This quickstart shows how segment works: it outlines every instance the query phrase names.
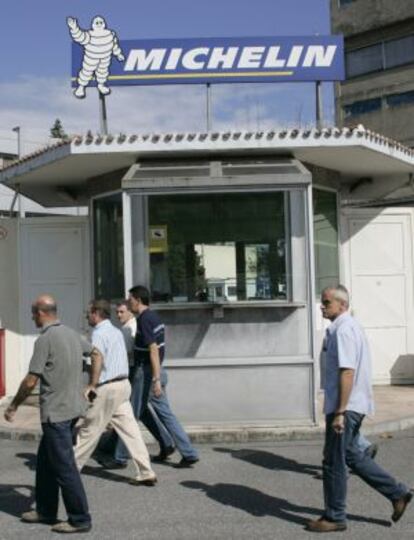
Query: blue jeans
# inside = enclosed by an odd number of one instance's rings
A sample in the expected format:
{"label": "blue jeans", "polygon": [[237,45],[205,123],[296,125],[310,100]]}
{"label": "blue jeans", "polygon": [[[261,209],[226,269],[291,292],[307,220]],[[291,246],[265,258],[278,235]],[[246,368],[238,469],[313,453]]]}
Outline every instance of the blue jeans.
{"label": "blue jeans", "polygon": [[373,460],[359,448],[358,443],[359,432],[364,415],[349,410],[345,414],[345,431],[341,434],[337,434],[332,428],[334,414],[326,415],[326,426],[325,443],[323,459],[323,482],[325,505],[324,517],[329,520],[342,523],[346,521],[347,471],[347,466],[357,475],[369,485],[391,501],[398,499],[408,492],[409,488],[403,484],[399,483],[384,470]]}
{"label": "blue jeans", "polygon": [[192,445],[190,440],[187,434],[178,420],[171,410],[167,396],[166,389],[168,378],[166,370],[162,368],[161,371],[161,377],[162,393],[160,397],[156,397],[151,392],[149,402],[158,417],[174,441],[176,447],[183,457],[190,460],[198,459],[198,452]]}
{"label": "blue jeans", "polygon": [[361,451],[365,452],[371,446],[371,442],[363,435],[360,432],[359,435],[357,439],[357,444]]}
{"label": "blue jeans", "polygon": [[[150,366],[140,366],[136,368],[135,373],[132,379],[132,385],[131,402],[134,413],[137,420],[141,420],[145,426],[157,441],[159,443],[161,451],[174,446],[174,442],[170,435],[158,418],[148,406],[150,395],[152,380],[152,372]],[[119,438],[116,447],[114,457],[116,461],[124,463],[130,458],[129,454],[123,442]]]}
{"label": "blue jeans", "polygon": [[73,430],[77,419],[75,419],[62,422],[52,423],[42,423],[43,434],[38,450],[36,472],[36,508],[39,513],[46,518],[55,519],[58,513],[59,493],[60,488],[69,523],[75,526],[89,525],[91,521],[86,496],[79,472],[76,465],[73,449]]}
{"label": "blue jeans", "polygon": [[[134,379],[133,388],[131,399],[136,418],[141,420],[157,441],[159,442],[161,451],[168,447],[172,447],[175,445],[182,456],[188,459],[198,459],[198,453],[192,445],[187,434],[171,410],[166,393],[166,386],[168,381],[166,369],[161,368],[161,378],[162,394],[158,399],[153,395],[151,390],[152,384],[152,375],[151,366],[145,365],[138,368]],[[129,455],[121,440],[119,440],[115,452],[115,459],[120,462],[124,462],[128,459]],[[155,414],[152,413],[152,408]]]}

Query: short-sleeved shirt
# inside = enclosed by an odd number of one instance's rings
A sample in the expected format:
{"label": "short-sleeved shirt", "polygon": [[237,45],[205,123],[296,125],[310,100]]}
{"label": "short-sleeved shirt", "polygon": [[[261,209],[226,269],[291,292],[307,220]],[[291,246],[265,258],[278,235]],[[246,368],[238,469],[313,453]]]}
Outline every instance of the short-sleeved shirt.
{"label": "short-sleeved shirt", "polygon": [[122,332],[106,319],[97,324],[92,331],[91,338],[93,346],[100,351],[103,357],[103,365],[99,380],[99,384],[115,379],[128,376],[129,369],[128,362],[128,358],[124,338]]}
{"label": "short-sleeved shirt", "polygon": [[324,413],[329,414],[336,411],[339,403],[339,381],[340,369],[350,369],[354,370],[353,386],[346,409],[365,415],[374,413],[374,408],[372,387],[371,360],[369,346],[364,332],[360,324],[348,313],[344,313],[334,320],[327,330],[327,335],[325,344],[326,352],[325,394]]}
{"label": "short-sleeved shirt", "polygon": [[61,422],[76,418],[84,414],[86,407],[86,402],[83,396],[84,381],[83,376],[83,355],[90,355],[92,348],[90,344],[73,330],[56,321],[52,324],[43,327],[41,334],[35,342],[34,350],[29,367],[29,372],[40,377],[40,408],[41,422]]}
{"label": "short-sleeved shirt", "polygon": [[155,343],[158,347],[160,363],[162,363],[164,359],[165,349],[165,327],[157,313],[148,308],[141,313],[137,319],[137,331],[135,339],[135,362],[138,364],[150,364],[150,359],[149,346]]}
{"label": "short-sleeved shirt", "polygon": [[137,322],[135,317],[130,318],[120,329],[123,334],[128,356],[129,361],[133,363],[133,358],[135,341],[135,337],[137,329]]}

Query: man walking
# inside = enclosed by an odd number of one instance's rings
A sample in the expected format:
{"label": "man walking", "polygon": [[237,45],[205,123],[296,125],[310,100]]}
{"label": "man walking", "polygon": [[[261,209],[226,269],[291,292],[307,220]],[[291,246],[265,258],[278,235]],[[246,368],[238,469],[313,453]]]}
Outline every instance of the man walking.
{"label": "man walking", "polygon": [[[6,420],[12,422],[18,407],[32,391],[40,379],[40,408],[42,435],[37,455],[36,476],[36,510],[23,513],[21,517],[23,522],[53,524],[52,531],[60,533],[77,533],[88,532],[91,528],[91,521],[85,492],[75,460],[73,449],[73,432],[76,421],[85,411],[86,402],[83,393],[83,354],[91,355],[94,359],[98,353],[72,330],[60,323],[57,317],[56,301],[49,295],[42,295],[37,298],[32,306],[32,317],[37,327],[41,329],[41,335],[36,341],[29,367],[29,372],[23,380],[16,395],[5,413]],[[65,522],[57,522],[59,491],[60,489],[68,518]]]}
{"label": "man walking", "polygon": [[[131,397],[131,401],[134,412],[141,410],[141,404],[143,389],[143,376],[138,376],[137,384],[133,385],[137,369],[142,369],[135,367],[134,357],[135,341],[137,330],[137,320],[134,314],[130,309],[129,300],[123,300],[117,304],[116,314],[118,319],[121,324],[121,330],[123,334],[128,354],[130,369],[130,374],[129,379],[133,387]],[[151,408],[147,407],[143,415],[141,415],[141,420],[145,426],[159,443],[161,450],[159,455],[153,458],[153,461],[162,461],[174,452],[174,441]],[[118,458],[113,461],[103,461],[102,464],[107,468],[117,468],[124,466],[128,457],[127,451],[124,444],[120,443],[117,454]],[[139,418],[139,414],[135,413],[136,418]]]}
{"label": "man walking", "polygon": [[[129,290],[129,302],[131,311],[137,314],[137,332],[135,340],[135,365],[136,371],[133,383],[133,399],[136,417],[142,420],[151,432],[151,415],[148,407],[149,403],[165,429],[174,442],[182,457],[181,461],[175,466],[181,468],[192,467],[199,459],[196,449],[192,446],[188,436],[171,410],[166,394],[167,374],[162,366],[165,350],[165,338],[164,325],[157,314],[149,308],[150,296],[148,289],[142,286],[136,286]],[[155,435],[160,445],[160,454],[152,460],[158,462],[165,461],[174,450],[172,445],[166,445],[162,437]],[[129,457],[119,441],[114,455],[117,462],[123,462]]]}
{"label": "man walking", "polygon": [[128,380],[128,360],[123,335],[110,321],[110,303],[104,300],[95,300],[90,303],[87,313],[88,321],[93,328],[91,339],[93,346],[101,353],[102,357],[98,359],[92,359],[90,378],[90,397],[92,403],[79,430],[77,443],[75,449],[75,457],[80,470],[88,460],[98,443],[100,436],[110,421],[115,430],[126,446],[132,458],[137,470],[137,476],[129,482],[136,485],[154,486],[157,480],[156,476],[151,467],[149,455],[133,413],[130,401],[131,386]]}
{"label": "man walking", "polygon": [[322,315],[333,323],[329,326],[326,347],[326,367],[324,412],[326,416],[326,430],[323,463],[323,482],[325,505],[324,513],[320,519],[310,521],[307,526],[308,530],[320,533],[342,531],[346,529],[347,466],[366,483],[383,495],[391,502],[393,508],[392,519],[395,523],[401,518],[412,498],[412,494],[408,487],[398,482],[377,464],[368,453],[363,451],[358,444],[359,431],[365,415],[373,413],[373,397],[371,381],[371,361],[368,343],[362,328],[359,324],[347,311],[349,307],[349,294],[345,287],[340,285],[336,287],[328,287],[322,293]]}
{"label": "man walking", "polygon": [[121,331],[123,335],[127,351],[128,356],[129,366],[132,367],[134,363],[134,344],[137,327],[137,323],[134,314],[130,311],[127,299],[116,304],[116,315],[121,325]]}

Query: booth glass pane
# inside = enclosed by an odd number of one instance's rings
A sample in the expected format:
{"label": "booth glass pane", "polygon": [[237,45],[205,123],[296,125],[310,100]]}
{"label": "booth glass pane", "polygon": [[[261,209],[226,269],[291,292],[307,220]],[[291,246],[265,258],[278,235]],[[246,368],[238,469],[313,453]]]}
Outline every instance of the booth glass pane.
{"label": "booth glass pane", "polygon": [[153,302],[229,302],[252,300],[287,300],[289,287],[287,280],[286,218],[287,198],[284,192],[266,193],[241,193],[153,196],[149,197],[149,235],[150,271]]}
{"label": "booth glass pane", "polygon": [[313,189],[313,201],[314,211],[313,215],[314,225],[314,243],[315,265],[315,272],[316,282],[315,286],[316,294],[319,296],[324,287],[339,283],[339,260],[337,210],[337,193],[317,189]]}
{"label": "booth glass pane", "polygon": [[124,297],[124,264],[123,241],[123,222],[122,199],[121,193],[93,200],[94,245],[95,289],[95,297],[100,298],[104,298],[109,300],[120,299]]}

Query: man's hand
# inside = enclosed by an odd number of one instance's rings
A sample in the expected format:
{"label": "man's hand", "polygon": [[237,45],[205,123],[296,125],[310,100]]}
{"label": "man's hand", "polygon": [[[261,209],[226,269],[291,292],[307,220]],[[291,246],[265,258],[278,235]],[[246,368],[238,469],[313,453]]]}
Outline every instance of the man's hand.
{"label": "man's hand", "polygon": [[332,429],[338,434],[340,434],[344,432],[345,428],[345,418],[344,414],[336,414],[333,420],[332,425]]}
{"label": "man's hand", "polygon": [[84,390],[84,396],[87,401],[91,403],[93,402],[96,397],[97,394],[96,393],[95,386],[93,385],[87,385]]}
{"label": "man's hand", "polygon": [[5,410],[4,415],[5,420],[9,422],[13,422],[15,418],[15,413],[16,415],[17,408],[10,406]]}
{"label": "man's hand", "polygon": [[157,381],[153,381],[153,385],[152,388],[154,396],[158,398],[159,397],[162,395],[162,389],[160,380],[155,380]]}

